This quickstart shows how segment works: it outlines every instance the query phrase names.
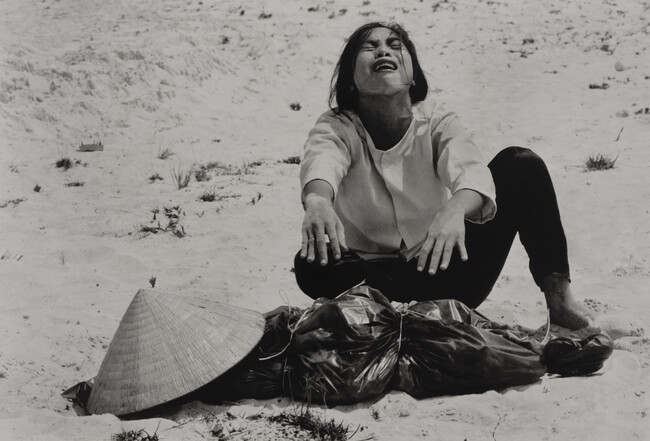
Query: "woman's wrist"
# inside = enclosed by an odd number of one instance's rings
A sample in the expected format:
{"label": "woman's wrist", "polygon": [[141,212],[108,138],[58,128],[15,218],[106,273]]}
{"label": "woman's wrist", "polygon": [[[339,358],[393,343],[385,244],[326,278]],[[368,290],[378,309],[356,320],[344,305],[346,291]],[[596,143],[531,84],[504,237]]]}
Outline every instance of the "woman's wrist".
{"label": "woman's wrist", "polygon": [[454,193],[452,197],[447,204],[451,210],[461,213],[464,218],[469,217],[473,214],[481,210],[484,204],[484,199],[483,195],[472,189],[460,189]]}

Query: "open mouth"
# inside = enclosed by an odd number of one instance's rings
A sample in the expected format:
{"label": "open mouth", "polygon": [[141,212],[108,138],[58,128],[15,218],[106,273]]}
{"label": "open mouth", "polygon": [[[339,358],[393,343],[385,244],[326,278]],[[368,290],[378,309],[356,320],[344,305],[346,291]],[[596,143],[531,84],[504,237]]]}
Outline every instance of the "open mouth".
{"label": "open mouth", "polygon": [[389,70],[392,71],[397,70],[397,64],[394,62],[390,60],[378,60],[373,66],[373,71],[376,72],[385,71]]}

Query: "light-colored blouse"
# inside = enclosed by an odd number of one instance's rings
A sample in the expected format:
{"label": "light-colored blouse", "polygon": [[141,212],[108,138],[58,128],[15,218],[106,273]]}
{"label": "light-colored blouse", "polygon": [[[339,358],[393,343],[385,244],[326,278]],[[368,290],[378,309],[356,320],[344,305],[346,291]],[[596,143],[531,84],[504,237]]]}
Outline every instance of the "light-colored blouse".
{"label": "light-colored blouse", "polygon": [[408,260],[416,256],[438,211],[458,189],[471,189],[484,196],[484,204],[479,211],[468,216],[469,222],[482,223],[493,218],[496,212],[495,191],[492,176],[479,150],[454,113],[446,113],[431,99],[413,105],[413,119],[403,138],[393,147],[385,151],[377,149],[357,114],[348,110],[337,114],[330,110],[320,116],[308,137],[300,172],[301,188],[313,180],[320,179],[329,183],[335,192],[334,209],[342,222],[348,247],[367,259],[395,256],[400,256]]}

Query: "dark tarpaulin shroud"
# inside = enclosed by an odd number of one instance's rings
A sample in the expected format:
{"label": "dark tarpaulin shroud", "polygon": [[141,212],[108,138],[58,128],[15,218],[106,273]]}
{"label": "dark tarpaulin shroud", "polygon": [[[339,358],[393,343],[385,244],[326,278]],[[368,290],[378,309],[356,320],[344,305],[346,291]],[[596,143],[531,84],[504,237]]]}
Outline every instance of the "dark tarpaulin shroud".
{"label": "dark tarpaulin shroud", "polygon": [[586,375],[597,371],[612,352],[612,342],[606,335],[598,334],[583,341],[568,339],[551,340],[545,348],[520,327],[512,327],[493,322],[456,300],[440,300],[420,302],[398,310],[377,290],[362,284],[331,300],[321,298],[304,311],[282,306],[267,314],[265,334],[261,344],[247,359],[213,384],[207,394],[215,399],[268,398],[284,394],[296,399],[330,405],[359,402],[379,396],[391,388],[404,391],[417,398],[451,394],[471,393],[533,383],[548,372],[564,375]]}

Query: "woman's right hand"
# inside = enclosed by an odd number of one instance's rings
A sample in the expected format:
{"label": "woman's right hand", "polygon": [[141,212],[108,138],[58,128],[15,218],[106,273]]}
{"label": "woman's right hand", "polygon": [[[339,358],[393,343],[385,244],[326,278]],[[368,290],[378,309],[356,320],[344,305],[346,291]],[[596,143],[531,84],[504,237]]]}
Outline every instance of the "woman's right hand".
{"label": "woman's right hand", "polygon": [[331,198],[315,193],[310,193],[305,196],[304,200],[305,214],[302,226],[302,244],[300,253],[300,257],[304,259],[306,258],[309,263],[314,262],[317,257],[320,261],[321,267],[327,265],[328,261],[326,236],[328,236],[335,261],[341,258],[341,250],[347,250],[345,243],[345,238],[343,225],[333,209]]}

